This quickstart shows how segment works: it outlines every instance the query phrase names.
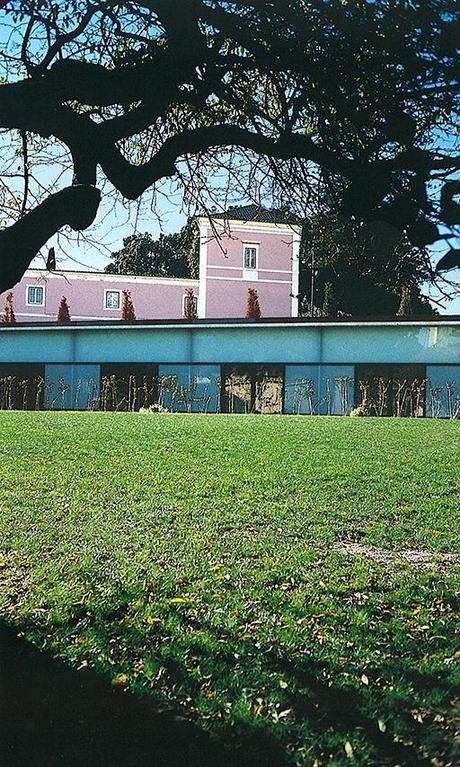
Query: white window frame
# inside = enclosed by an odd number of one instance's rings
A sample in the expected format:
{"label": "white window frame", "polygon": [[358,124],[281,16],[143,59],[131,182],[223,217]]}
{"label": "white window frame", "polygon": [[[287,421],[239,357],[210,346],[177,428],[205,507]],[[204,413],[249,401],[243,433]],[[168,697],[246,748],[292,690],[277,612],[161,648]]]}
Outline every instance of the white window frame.
{"label": "white window frame", "polygon": [[[186,299],[189,297],[187,293],[184,293],[182,297],[182,317],[186,316],[185,315],[186,303]],[[193,297],[194,301],[194,307],[195,313],[197,313],[198,305],[198,298],[195,294]]]}
{"label": "white window frame", "polygon": [[[105,289],[104,292],[104,310],[111,311],[120,311],[121,307],[121,290],[113,289]],[[117,293],[118,295],[118,305],[117,307],[111,306],[107,306],[107,294],[109,293]]]}
{"label": "white window frame", "polygon": [[[242,276],[243,280],[250,281],[254,281],[258,280],[259,254],[259,243],[247,241],[248,242],[243,242],[243,269]],[[255,267],[246,267],[246,249],[250,248],[255,250]]]}
{"label": "white window frame", "polygon": [[[34,307],[35,306],[45,306],[45,285],[30,284],[26,284],[26,305]],[[35,290],[40,289],[42,290],[42,302],[33,301],[29,301],[29,290],[31,289]]]}
{"label": "white window frame", "polygon": [[[251,242],[243,242],[243,267],[244,271],[249,271],[256,272],[258,268],[259,258],[259,243]],[[246,266],[246,250],[250,249],[255,251],[255,266]]]}

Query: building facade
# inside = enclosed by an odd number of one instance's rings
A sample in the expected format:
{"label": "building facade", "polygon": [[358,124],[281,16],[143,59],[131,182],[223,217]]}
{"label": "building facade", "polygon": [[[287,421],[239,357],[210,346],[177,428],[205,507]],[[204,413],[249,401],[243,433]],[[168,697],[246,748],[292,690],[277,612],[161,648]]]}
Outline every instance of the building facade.
{"label": "building facade", "polygon": [[[207,218],[200,218],[200,260],[198,298],[198,318],[240,318],[245,316],[248,287],[257,290],[263,317],[298,317],[300,227],[292,221],[283,223],[284,216],[273,211],[254,212],[255,205],[229,212],[230,219],[213,219],[211,223]],[[239,220],[233,216],[241,216]]]}
{"label": "building facade", "polygon": [[0,325],[0,408],[133,410],[157,404],[175,411],[246,413],[347,414],[361,405],[367,414],[442,417],[460,417],[460,317],[370,321],[328,320],[226,320],[162,321],[54,323],[49,322]]}
{"label": "building facade", "polygon": [[[231,211],[223,218],[198,218],[200,243],[199,280],[120,275],[89,271],[74,271],[50,272],[45,269],[29,269],[13,290],[15,315],[18,321],[38,322],[55,321],[61,297],[66,296],[72,320],[81,321],[120,319],[123,290],[130,291],[137,319],[179,319],[183,316],[187,290],[193,290],[198,318],[240,318],[245,316],[248,288],[256,288],[262,315],[266,317],[295,317],[298,313],[298,300],[300,227],[280,212],[261,209],[254,206],[245,206]],[[0,298],[0,310],[6,300],[5,292]]]}

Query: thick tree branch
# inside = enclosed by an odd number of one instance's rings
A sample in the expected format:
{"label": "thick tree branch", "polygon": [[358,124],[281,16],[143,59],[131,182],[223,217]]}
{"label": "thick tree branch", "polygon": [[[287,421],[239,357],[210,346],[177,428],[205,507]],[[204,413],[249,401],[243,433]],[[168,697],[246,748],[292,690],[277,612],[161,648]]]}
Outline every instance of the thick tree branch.
{"label": "thick tree branch", "polygon": [[4,127],[18,127],[15,123],[19,118],[25,120],[29,109],[29,119],[33,119],[34,113],[48,112],[67,102],[77,102],[81,104],[103,106],[132,104],[145,98],[152,99],[155,93],[157,80],[162,83],[162,90],[174,87],[195,76],[196,60],[184,54],[179,58],[167,51],[143,62],[109,69],[98,64],[72,60],[57,61],[45,74],[38,78],[28,78],[22,81],[0,85],[0,124]]}
{"label": "thick tree branch", "polygon": [[354,167],[351,161],[341,158],[333,152],[317,147],[313,141],[305,136],[293,135],[277,138],[270,138],[236,126],[228,125],[215,125],[182,132],[166,140],[150,161],[140,166],[134,166],[124,159],[117,150],[105,148],[100,158],[102,168],[109,179],[127,199],[136,199],[158,179],[176,174],[176,161],[185,154],[195,154],[213,147],[224,146],[228,147],[233,145],[252,150],[257,153],[284,159],[299,157],[330,167],[337,172],[342,172],[346,175],[352,173]]}
{"label": "thick tree branch", "polygon": [[82,230],[90,226],[94,219],[100,202],[100,191],[92,186],[81,185],[68,187],[52,195],[16,223],[0,232],[0,293],[14,286],[20,279],[39,250],[61,227],[68,225],[75,230]]}
{"label": "thick tree branch", "polygon": [[[425,0],[423,14],[417,3],[402,20],[394,4],[343,4],[321,0],[312,4],[296,0],[179,0],[135,0],[126,4],[107,0],[84,0],[67,4],[18,2],[23,11],[22,48],[11,45],[6,84],[0,85],[0,128],[29,134],[34,147],[34,136],[53,138],[67,146],[74,162],[74,184],[95,187],[98,165],[122,196],[135,200],[156,181],[177,173],[179,159],[209,153],[212,165],[221,154],[213,149],[248,150],[247,157],[258,155],[253,168],[268,158],[273,178],[281,185],[285,166],[292,170],[298,196],[308,198],[311,164],[333,180],[342,211],[360,219],[391,213],[403,230],[418,228],[414,236],[434,237],[433,208],[425,189],[433,173],[451,175],[460,166],[451,143],[440,152],[429,151],[428,135],[443,122],[452,129],[458,99],[453,16],[454,0],[448,0],[443,18],[435,1]],[[135,157],[152,157],[140,166],[123,157],[122,148],[138,146]],[[48,45],[42,48],[35,38],[36,23],[48,32]],[[62,225],[63,211],[59,203],[56,208],[55,231]],[[75,10],[75,26],[70,27],[68,6]],[[402,27],[392,38],[386,31],[396,28]],[[29,76],[24,79],[21,55]]]}

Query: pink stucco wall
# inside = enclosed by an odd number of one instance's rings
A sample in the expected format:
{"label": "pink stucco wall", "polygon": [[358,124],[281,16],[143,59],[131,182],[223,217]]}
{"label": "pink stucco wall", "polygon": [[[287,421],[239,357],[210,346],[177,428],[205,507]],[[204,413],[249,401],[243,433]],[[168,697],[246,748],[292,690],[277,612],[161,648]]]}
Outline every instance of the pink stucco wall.
{"label": "pink stucco wall", "polygon": [[[200,315],[208,318],[233,317],[245,317],[248,287],[257,289],[262,316],[267,317],[289,317],[297,312],[292,300],[298,290],[296,274],[293,275],[295,233],[288,227],[267,227],[256,222],[240,223],[234,222],[229,230],[217,224],[218,238],[206,222],[202,220],[202,239],[205,243],[200,264],[200,290],[201,300],[199,301]],[[258,253],[257,258],[257,267],[254,271],[244,270],[244,245],[256,245]]]}
{"label": "pink stucco wall", "polygon": [[291,313],[291,299],[290,295],[291,289],[290,282],[284,285],[255,282],[244,282],[245,289],[241,291],[241,285],[222,281],[214,281],[208,291],[207,310],[206,317],[211,318],[238,318],[245,317],[247,298],[247,287],[254,287],[257,291],[262,317],[289,317]]}
{"label": "pink stucco wall", "polygon": [[[61,296],[66,295],[72,320],[120,319],[120,309],[105,309],[105,294],[106,290],[130,290],[137,319],[180,319],[183,314],[183,300],[187,287],[192,287],[198,300],[198,316],[202,318],[240,318],[245,316],[248,287],[257,289],[262,317],[287,317],[296,315],[297,272],[298,233],[286,225],[266,225],[256,222],[230,222],[230,231],[228,223],[216,222],[218,238],[206,219],[200,219],[200,280],[139,277],[92,272],[76,272],[50,273],[45,270],[29,269],[13,290],[16,321],[55,321]],[[254,244],[258,247],[257,269],[244,271],[244,244]],[[45,305],[27,305],[27,287],[36,285],[44,286],[45,291]],[[0,295],[0,313],[4,307],[6,293]]]}
{"label": "pink stucco wall", "polygon": [[[14,310],[17,321],[38,321],[55,320],[61,297],[65,294],[72,319],[120,319],[120,309],[105,309],[105,290],[130,290],[137,319],[177,319],[182,317],[183,296],[187,287],[192,287],[198,296],[198,281],[190,280],[181,280],[138,278],[129,276],[123,277],[94,273],[78,273],[66,272],[65,277],[57,274],[48,274],[39,270],[28,270],[22,279],[13,289],[14,301]],[[27,306],[27,287],[33,285],[45,286],[45,306]],[[6,293],[0,296],[0,311],[3,311]]]}
{"label": "pink stucco wall", "polygon": [[219,239],[213,236],[209,227],[208,232],[209,241],[208,246],[208,266],[214,265],[218,267],[237,267],[243,269],[243,243],[254,243],[259,245],[259,269],[292,271],[292,233],[285,232],[277,233],[256,231],[246,228],[237,228],[234,224],[230,234],[222,233]]}

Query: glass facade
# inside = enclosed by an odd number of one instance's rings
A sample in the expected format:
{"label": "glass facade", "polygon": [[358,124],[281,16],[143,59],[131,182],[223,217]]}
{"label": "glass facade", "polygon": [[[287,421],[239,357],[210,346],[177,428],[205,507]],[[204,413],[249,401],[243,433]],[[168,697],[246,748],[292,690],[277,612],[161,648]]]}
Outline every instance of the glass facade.
{"label": "glass facade", "polygon": [[426,415],[429,417],[452,417],[456,418],[460,417],[460,365],[429,365],[426,369],[427,381],[426,404]]}
{"label": "glass facade", "polygon": [[44,403],[45,364],[0,363],[0,410],[23,409],[31,410],[42,408]]}
{"label": "glass facade", "polygon": [[221,374],[220,365],[174,365],[167,364],[159,366],[159,403],[163,406],[176,412],[218,412],[220,408],[221,382]]}
{"label": "glass facade", "polygon": [[223,412],[236,413],[281,414],[283,409],[284,366],[278,365],[233,364],[223,366],[222,373],[222,381],[221,406]]}
{"label": "glass facade", "polygon": [[138,410],[142,407],[149,407],[157,402],[157,384],[158,368],[157,364],[135,363],[105,363],[100,366],[100,406],[102,410],[125,411]]}
{"label": "glass facade", "polygon": [[[175,323],[126,325],[120,324],[60,327],[20,326],[0,329],[0,408],[35,407],[35,401],[30,384],[20,384],[28,392],[21,398],[18,388],[22,374],[30,381],[42,372],[42,402],[47,408],[134,410],[157,403],[168,409],[186,412],[240,412],[314,414],[323,415],[348,414],[358,405],[369,405],[370,414],[440,417],[460,417],[460,324],[395,323],[377,324],[255,322],[199,322],[193,323]],[[14,382],[6,381],[11,370]]]}
{"label": "glass facade", "polygon": [[44,399],[45,408],[51,410],[94,410],[99,408],[99,385],[100,365],[47,364],[45,368]]}
{"label": "glass facade", "polygon": [[426,366],[418,364],[361,364],[355,365],[354,405],[363,409],[366,414],[378,416],[403,416],[420,417],[425,414],[425,396],[427,387],[426,372]]}

